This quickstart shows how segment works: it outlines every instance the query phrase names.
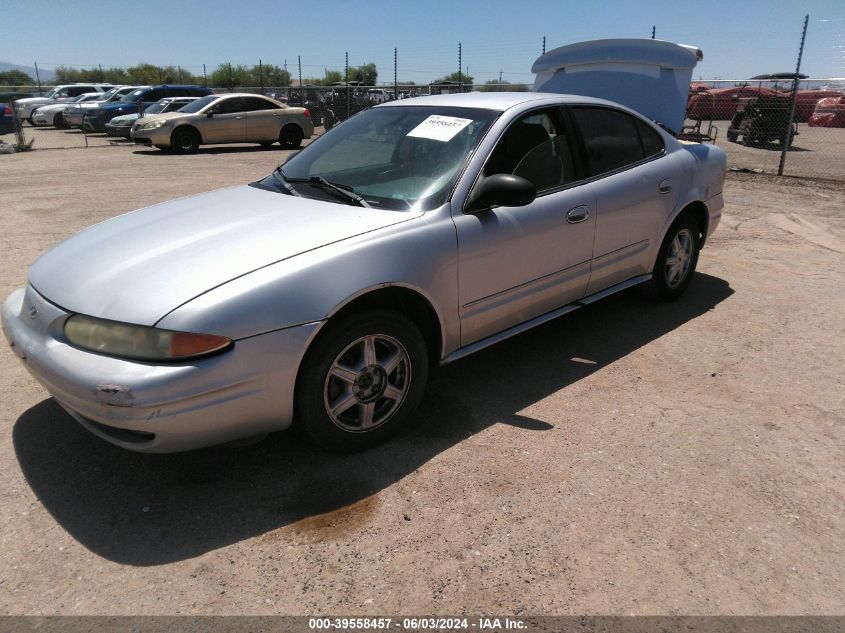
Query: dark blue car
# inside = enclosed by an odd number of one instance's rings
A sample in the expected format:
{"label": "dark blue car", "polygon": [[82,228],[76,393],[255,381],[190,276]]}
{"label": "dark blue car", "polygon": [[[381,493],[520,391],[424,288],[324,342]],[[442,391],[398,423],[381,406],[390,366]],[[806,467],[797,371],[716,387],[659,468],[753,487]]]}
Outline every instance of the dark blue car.
{"label": "dark blue car", "polygon": [[98,132],[106,132],[106,126],[112,118],[121,115],[142,112],[148,106],[165,97],[200,97],[213,94],[212,90],[206,87],[194,85],[158,85],[150,87],[138,89],[124,96],[118,101],[111,103],[106,103],[98,107],[87,110],[85,114],[84,126],[87,131]]}
{"label": "dark blue car", "polygon": [[0,103],[0,135],[10,134],[15,131],[13,116],[11,106],[5,103]]}

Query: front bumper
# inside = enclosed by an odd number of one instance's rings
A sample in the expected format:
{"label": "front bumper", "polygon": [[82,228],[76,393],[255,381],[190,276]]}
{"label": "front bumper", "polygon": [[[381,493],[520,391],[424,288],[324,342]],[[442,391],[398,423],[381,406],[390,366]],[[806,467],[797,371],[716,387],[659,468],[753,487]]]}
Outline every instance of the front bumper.
{"label": "front bumper", "polygon": [[2,307],[2,326],[8,342],[29,371],[68,412],[92,433],[113,444],[139,452],[160,453],[184,451],[287,428],[292,421],[294,388],[298,368],[307,347],[321,324],[317,322],[292,327],[236,341],[232,349],[218,355],[183,363],[157,364],[125,360],[92,353],[73,347],[64,340],[63,326],[70,313],[50,303],[31,286],[13,292]]}
{"label": "front bumper", "polygon": [[52,125],[53,121],[54,113],[46,113],[36,110],[31,117],[35,125],[41,126]]}
{"label": "front bumper", "polygon": [[171,146],[171,141],[170,137],[173,130],[171,126],[167,125],[162,127],[154,129],[137,129],[133,128],[131,131],[131,137],[136,144],[163,146]]}
{"label": "front bumper", "polygon": [[107,134],[114,136],[118,136],[126,138],[130,138],[131,125],[116,125],[108,124],[104,127]]}

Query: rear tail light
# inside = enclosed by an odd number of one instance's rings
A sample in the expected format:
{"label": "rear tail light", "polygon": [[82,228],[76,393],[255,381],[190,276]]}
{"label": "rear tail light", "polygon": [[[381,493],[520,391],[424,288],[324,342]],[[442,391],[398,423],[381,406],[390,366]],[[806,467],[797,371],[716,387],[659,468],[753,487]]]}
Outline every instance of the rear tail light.
{"label": "rear tail light", "polygon": [[306,108],[304,111],[304,115],[310,119],[311,118],[311,114],[309,110]]}
{"label": "rear tail light", "polygon": [[4,106],[3,109],[2,113],[5,115],[10,115],[12,114],[12,110],[11,107],[7,106]]}

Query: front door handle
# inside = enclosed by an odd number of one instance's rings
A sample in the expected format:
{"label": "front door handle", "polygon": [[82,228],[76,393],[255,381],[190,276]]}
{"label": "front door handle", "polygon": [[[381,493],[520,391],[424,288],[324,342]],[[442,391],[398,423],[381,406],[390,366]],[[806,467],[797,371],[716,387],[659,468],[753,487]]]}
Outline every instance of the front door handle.
{"label": "front door handle", "polygon": [[672,189],[671,180],[665,179],[659,183],[658,190],[660,194],[664,195],[670,193]]}
{"label": "front door handle", "polygon": [[589,218],[589,209],[585,206],[578,206],[568,211],[566,215],[566,219],[568,223],[573,224],[579,223],[584,221]]}

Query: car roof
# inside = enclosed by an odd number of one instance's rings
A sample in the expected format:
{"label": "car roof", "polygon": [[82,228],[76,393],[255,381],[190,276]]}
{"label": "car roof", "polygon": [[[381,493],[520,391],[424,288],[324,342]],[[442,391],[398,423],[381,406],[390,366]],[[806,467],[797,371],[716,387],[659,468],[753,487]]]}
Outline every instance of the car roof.
{"label": "car roof", "polygon": [[389,107],[402,107],[415,105],[436,106],[448,106],[485,109],[503,111],[530,102],[584,103],[606,105],[618,105],[609,101],[584,96],[552,93],[532,92],[472,92],[466,93],[425,96],[397,101],[392,101],[376,106],[380,108]]}

